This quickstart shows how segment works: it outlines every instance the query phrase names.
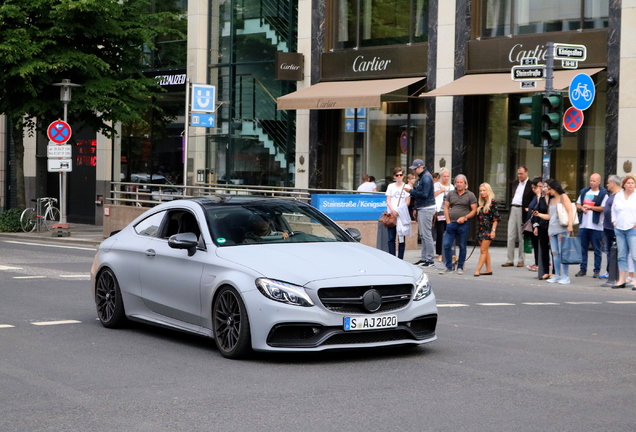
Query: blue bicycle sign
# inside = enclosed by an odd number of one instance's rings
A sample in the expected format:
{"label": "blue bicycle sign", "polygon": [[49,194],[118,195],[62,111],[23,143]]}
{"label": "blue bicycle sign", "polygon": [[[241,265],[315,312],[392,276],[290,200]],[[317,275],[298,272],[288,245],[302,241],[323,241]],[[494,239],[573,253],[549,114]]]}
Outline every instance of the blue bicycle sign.
{"label": "blue bicycle sign", "polygon": [[590,76],[582,73],[575,76],[572,80],[569,87],[569,97],[573,107],[579,110],[583,111],[589,108],[593,102],[595,95],[595,88],[594,83]]}

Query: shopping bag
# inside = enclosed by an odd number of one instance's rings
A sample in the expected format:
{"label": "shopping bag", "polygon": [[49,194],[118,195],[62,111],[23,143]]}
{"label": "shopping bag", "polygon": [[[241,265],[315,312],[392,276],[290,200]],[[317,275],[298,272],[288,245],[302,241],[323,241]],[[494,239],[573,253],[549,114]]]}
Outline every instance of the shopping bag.
{"label": "shopping bag", "polygon": [[524,253],[528,254],[532,253],[533,249],[531,237],[528,235],[524,235]]}
{"label": "shopping bag", "polygon": [[565,237],[562,239],[561,260],[562,264],[572,265],[573,264],[580,264],[582,259],[582,253],[579,238],[575,237]]}

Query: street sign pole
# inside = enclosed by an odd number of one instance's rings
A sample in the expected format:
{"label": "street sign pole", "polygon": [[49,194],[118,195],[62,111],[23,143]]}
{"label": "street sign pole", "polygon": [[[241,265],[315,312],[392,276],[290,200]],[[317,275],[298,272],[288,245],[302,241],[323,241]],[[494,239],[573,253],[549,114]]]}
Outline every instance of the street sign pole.
{"label": "street sign pole", "polygon": [[[547,54],[546,59],[546,75],[545,96],[548,97],[554,92],[553,83],[554,59],[554,49],[553,42],[548,42],[546,45]],[[542,153],[542,165],[543,171],[542,175],[544,184],[550,177],[550,150],[548,138],[544,136],[543,140]],[[544,113],[547,113],[547,108],[544,108]]]}
{"label": "street sign pole", "polygon": [[183,146],[183,195],[186,196],[187,177],[188,145],[189,130],[190,105],[190,100],[191,84],[189,76],[186,80],[186,92],[185,103],[186,107],[185,111],[186,113],[184,131],[183,142],[182,140]]}

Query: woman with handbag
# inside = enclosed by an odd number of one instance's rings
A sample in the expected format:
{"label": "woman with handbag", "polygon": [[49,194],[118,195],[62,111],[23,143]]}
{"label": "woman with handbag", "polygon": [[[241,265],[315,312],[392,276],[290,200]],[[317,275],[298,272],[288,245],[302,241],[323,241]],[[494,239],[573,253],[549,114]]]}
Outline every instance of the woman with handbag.
{"label": "woman with handbag", "polygon": [[[626,282],[629,260],[636,261],[636,192],[636,176],[633,174],[626,174],[622,180],[622,190],[616,193],[611,211],[616,238],[618,254],[619,280],[611,288],[624,288],[627,286]],[[633,286],[632,290],[636,290]]]}
{"label": "woman with handbag", "polygon": [[[548,221],[548,233],[553,254],[553,260],[555,276],[546,281],[552,283],[569,284],[570,280],[568,275],[569,265],[561,263],[564,250],[564,239],[570,236],[573,231],[573,226],[574,214],[572,208],[571,201],[563,189],[559,181],[553,179],[549,179],[545,188],[546,193],[550,198],[548,214],[537,212],[536,216]],[[560,222],[558,212],[559,203],[566,213],[566,218],[567,225],[563,226]]]}
{"label": "woman with handbag", "polygon": [[440,177],[438,182],[434,183],[434,193],[436,204],[436,220],[434,229],[436,236],[436,253],[438,256],[438,261],[442,263],[443,249],[443,238],[447,223],[444,214],[444,201],[447,194],[455,188],[450,181],[450,173],[448,169],[442,168],[439,173]]}
{"label": "woman with handbag", "polygon": [[[487,275],[492,275],[492,271],[491,258],[489,250],[490,245],[495,236],[496,228],[500,219],[499,213],[497,209],[497,203],[494,197],[494,193],[491,187],[488,183],[482,183],[479,187],[479,192],[477,216],[478,226],[478,232],[477,236],[480,247],[480,254],[476,270],[474,276]],[[486,271],[480,274],[481,268],[486,265]]]}
{"label": "woman with handbag", "polygon": [[393,170],[394,183],[389,184],[386,191],[387,208],[390,213],[397,215],[396,225],[392,227],[387,227],[388,233],[388,250],[390,254],[396,255],[396,239],[398,240],[397,257],[403,260],[405,249],[405,236],[411,234],[411,219],[409,213],[408,206],[410,199],[408,191],[411,188],[403,182],[404,178],[402,167],[398,167]]}
{"label": "woman with handbag", "polygon": [[536,241],[538,251],[537,264],[541,264],[543,272],[540,279],[545,280],[550,279],[550,241],[548,232],[549,226],[549,221],[541,218],[541,214],[549,216],[549,207],[550,195],[546,193],[541,177],[537,177],[532,181],[532,185],[537,196],[531,203],[529,209],[532,213],[531,222],[533,230],[533,237]]}

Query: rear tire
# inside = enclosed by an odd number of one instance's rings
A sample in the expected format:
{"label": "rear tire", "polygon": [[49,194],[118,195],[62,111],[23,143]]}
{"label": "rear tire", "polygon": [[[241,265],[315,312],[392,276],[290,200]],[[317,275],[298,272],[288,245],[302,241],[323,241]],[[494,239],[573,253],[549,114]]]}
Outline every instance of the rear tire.
{"label": "rear tire", "polygon": [[43,222],[47,230],[51,230],[52,226],[55,224],[59,223],[60,219],[60,211],[55,207],[50,207],[45,214],[45,216]]}
{"label": "rear tire", "polygon": [[212,310],[212,316],[215,339],[218,348],[221,354],[226,358],[235,359],[245,358],[251,351],[251,338],[249,321],[245,306],[238,292],[233,287],[222,287],[215,299]]}
{"label": "rear tire", "polygon": [[98,317],[103,326],[109,328],[119,328],[124,326],[128,321],[126,317],[122,296],[118,282],[112,270],[106,268],[97,276],[95,291],[95,300]]}

